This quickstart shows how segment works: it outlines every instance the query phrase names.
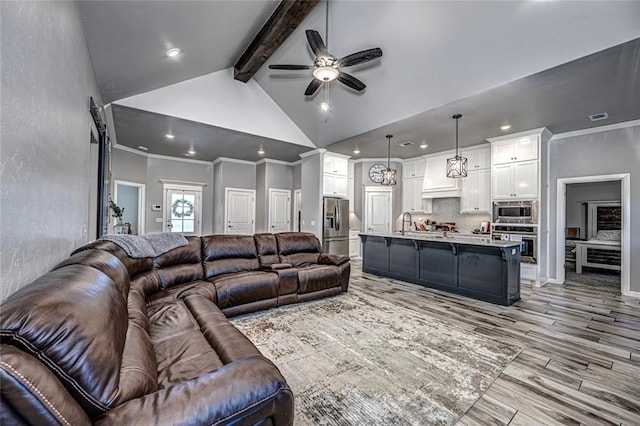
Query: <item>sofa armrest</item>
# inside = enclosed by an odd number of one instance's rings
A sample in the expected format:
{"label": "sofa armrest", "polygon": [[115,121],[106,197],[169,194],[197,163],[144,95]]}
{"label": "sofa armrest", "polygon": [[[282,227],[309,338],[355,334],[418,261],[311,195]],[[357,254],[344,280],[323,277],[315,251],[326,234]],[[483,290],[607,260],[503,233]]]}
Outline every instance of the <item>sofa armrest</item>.
{"label": "sofa armrest", "polygon": [[325,253],[321,253],[318,260],[318,264],[329,265],[340,265],[350,260],[349,256]]}
{"label": "sofa armrest", "polygon": [[261,269],[269,271],[273,271],[278,270],[291,268],[293,266],[289,263],[274,263],[270,264],[265,264],[261,266]]}
{"label": "sofa armrest", "polygon": [[225,425],[230,423],[249,424],[256,424],[262,419],[270,418],[274,425],[292,425],[294,412],[293,396],[284,379],[274,365],[263,357],[252,357],[233,362],[195,379],[175,385],[127,402],[115,407],[97,419],[96,425],[151,424]]}

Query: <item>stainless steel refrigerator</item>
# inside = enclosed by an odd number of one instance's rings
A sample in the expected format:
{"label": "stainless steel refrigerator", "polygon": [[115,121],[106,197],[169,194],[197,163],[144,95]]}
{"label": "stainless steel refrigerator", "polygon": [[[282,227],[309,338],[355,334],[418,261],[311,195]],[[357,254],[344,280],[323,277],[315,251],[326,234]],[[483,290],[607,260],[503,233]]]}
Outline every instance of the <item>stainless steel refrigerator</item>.
{"label": "stainless steel refrigerator", "polygon": [[323,239],[322,243],[325,252],[337,254],[349,255],[349,200],[333,198],[324,198],[323,217]]}

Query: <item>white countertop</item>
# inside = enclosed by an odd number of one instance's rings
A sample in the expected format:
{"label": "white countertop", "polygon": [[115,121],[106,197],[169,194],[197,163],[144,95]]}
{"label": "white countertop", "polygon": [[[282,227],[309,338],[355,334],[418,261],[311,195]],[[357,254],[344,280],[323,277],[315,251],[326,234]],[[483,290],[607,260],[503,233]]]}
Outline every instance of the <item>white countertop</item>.
{"label": "white countertop", "polygon": [[522,242],[514,241],[491,240],[488,235],[486,238],[480,238],[476,236],[461,236],[458,234],[453,234],[447,233],[446,237],[432,233],[423,233],[419,234],[415,233],[407,233],[403,235],[399,233],[388,234],[374,233],[361,233],[359,235],[403,239],[425,241],[446,242],[471,245],[487,246],[501,248],[520,246]]}

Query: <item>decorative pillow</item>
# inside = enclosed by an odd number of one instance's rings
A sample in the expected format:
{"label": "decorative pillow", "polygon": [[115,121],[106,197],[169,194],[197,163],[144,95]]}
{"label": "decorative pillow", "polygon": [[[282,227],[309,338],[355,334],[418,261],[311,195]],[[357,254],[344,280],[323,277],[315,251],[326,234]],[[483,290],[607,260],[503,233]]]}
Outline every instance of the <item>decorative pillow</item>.
{"label": "decorative pillow", "polygon": [[597,232],[596,236],[596,240],[611,241],[620,241],[621,239],[621,231],[619,230],[602,230]]}

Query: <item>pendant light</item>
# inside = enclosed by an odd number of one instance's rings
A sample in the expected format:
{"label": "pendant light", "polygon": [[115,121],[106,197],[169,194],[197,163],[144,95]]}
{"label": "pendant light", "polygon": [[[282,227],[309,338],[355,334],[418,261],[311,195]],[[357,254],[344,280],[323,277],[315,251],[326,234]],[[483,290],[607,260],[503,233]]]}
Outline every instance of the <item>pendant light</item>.
{"label": "pendant light", "polygon": [[388,157],[387,168],[383,172],[383,178],[381,184],[387,186],[396,185],[397,181],[397,170],[390,168],[390,147],[391,139],[394,135],[385,135],[388,140]]}
{"label": "pendant light", "polygon": [[463,157],[458,154],[458,122],[462,115],[460,114],[456,114],[451,117],[456,120],[456,153],[455,157],[447,159],[447,177],[454,178],[459,178],[467,176],[467,165],[468,161],[467,158]]}

